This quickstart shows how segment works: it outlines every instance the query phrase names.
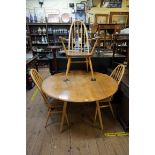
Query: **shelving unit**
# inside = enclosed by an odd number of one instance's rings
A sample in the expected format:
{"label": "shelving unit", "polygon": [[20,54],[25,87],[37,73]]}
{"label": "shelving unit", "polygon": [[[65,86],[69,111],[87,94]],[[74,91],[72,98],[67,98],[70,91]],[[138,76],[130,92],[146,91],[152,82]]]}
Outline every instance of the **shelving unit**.
{"label": "shelving unit", "polygon": [[[29,37],[29,50],[32,51],[32,52],[34,56],[37,55],[38,57],[38,64],[39,66],[43,66],[43,64],[48,65],[49,59],[48,60],[48,55],[51,55],[51,50],[47,47],[50,46],[62,46],[62,44],[59,39],[59,36],[63,36],[64,38],[68,38],[69,32],[70,27],[71,23],[49,23],[45,22],[47,23],[27,23],[27,31],[28,29],[27,37]],[[86,25],[89,30],[89,24],[86,24]]]}
{"label": "shelving unit", "polygon": [[28,25],[26,25],[26,52],[30,51],[31,49],[31,40],[30,33]]}
{"label": "shelving unit", "polygon": [[58,45],[58,46],[62,45],[62,44],[59,39],[59,36],[63,36],[64,38],[68,38],[70,26],[72,24],[68,23],[49,23],[47,24],[48,30],[47,28],[48,41],[48,45],[50,46],[54,45]]}
{"label": "shelving unit", "polygon": [[[30,48],[32,49],[33,46],[39,46],[43,46],[48,44],[47,33],[47,27],[46,23],[42,24],[44,23],[34,23],[32,24],[33,23],[29,24],[28,25],[30,33],[32,47]],[[38,47],[39,50],[40,47]],[[42,48],[45,49],[45,48],[46,47]]]}
{"label": "shelving unit", "polygon": [[125,56],[125,61],[128,67],[129,63],[129,34],[115,34],[114,37],[114,42],[113,57],[113,64],[115,61],[115,56],[116,54],[120,54]]}
{"label": "shelving unit", "polygon": [[121,25],[119,24],[98,24],[98,29],[97,27],[98,35],[101,37],[99,47],[100,45],[100,49],[105,49],[103,50],[108,49],[112,49],[113,36],[115,33],[120,31],[121,27]]}

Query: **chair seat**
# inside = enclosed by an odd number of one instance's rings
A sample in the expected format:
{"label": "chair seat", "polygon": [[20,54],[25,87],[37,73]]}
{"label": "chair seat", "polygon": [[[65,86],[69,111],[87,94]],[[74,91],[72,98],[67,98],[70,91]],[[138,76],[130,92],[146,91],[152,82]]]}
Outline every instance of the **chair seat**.
{"label": "chair seat", "polygon": [[56,99],[50,98],[52,97],[47,97],[49,105],[52,107],[63,107],[63,101],[61,101]]}
{"label": "chair seat", "polygon": [[68,51],[66,55],[69,57],[88,57],[92,56],[92,53],[85,52],[71,51],[69,53]]}

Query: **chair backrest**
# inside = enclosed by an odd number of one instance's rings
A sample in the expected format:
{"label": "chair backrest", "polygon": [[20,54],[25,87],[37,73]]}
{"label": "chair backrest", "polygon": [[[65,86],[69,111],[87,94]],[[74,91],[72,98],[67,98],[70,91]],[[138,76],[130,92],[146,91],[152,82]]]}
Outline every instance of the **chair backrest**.
{"label": "chair backrest", "polygon": [[68,48],[68,52],[80,52],[78,53],[82,52],[80,53],[85,52],[90,53],[90,48],[89,44],[88,35],[87,29],[84,23],[85,22],[79,21],[75,20],[77,21],[75,21],[71,24],[69,33]]}
{"label": "chair backrest", "polygon": [[110,76],[115,80],[117,81],[118,85],[119,85],[121,81],[125,71],[125,66],[123,64],[119,64],[112,72]]}
{"label": "chair backrest", "polygon": [[43,81],[42,77],[41,76],[37,71],[36,69],[31,69],[30,72],[30,74],[33,80],[41,94],[44,100],[44,102],[47,107],[49,107],[49,105],[48,100],[46,95],[42,90],[41,85]]}

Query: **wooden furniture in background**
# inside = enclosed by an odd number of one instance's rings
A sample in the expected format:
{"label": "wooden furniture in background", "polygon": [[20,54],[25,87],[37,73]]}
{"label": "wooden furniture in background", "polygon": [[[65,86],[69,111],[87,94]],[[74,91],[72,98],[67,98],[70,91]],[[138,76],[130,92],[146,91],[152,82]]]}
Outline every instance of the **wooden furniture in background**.
{"label": "wooden furniture in background", "polygon": [[26,89],[29,90],[33,88],[34,87],[34,83],[29,73],[30,69],[32,68],[36,68],[38,71],[38,64],[37,60],[38,56],[36,54],[34,57],[32,53],[27,53],[26,56]]}
{"label": "wooden furniture in background", "polygon": [[[50,103],[49,100],[46,94],[43,92],[41,87],[43,80],[41,76],[37,71],[36,69],[31,69],[30,72],[32,78],[37,87],[41,94],[44,100],[44,102],[48,110],[48,114],[45,126],[46,129],[48,121],[48,120],[50,116],[54,113],[58,113],[62,112],[62,102],[61,105],[58,103],[59,102],[53,99],[51,99]],[[68,120],[66,112],[67,111],[63,112],[64,117],[64,119],[65,117],[68,124]],[[64,103],[64,108],[66,105],[66,103]],[[61,111],[60,109],[61,107]]]}
{"label": "wooden furniture in background", "polygon": [[95,14],[95,24],[108,24],[109,22],[109,15],[107,14]]}
{"label": "wooden furniture in background", "polygon": [[30,48],[29,50],[33,53],[34,57],[36,55],[38,56],[37,61],[38,59],[38,65],[39,67],[43,67],[43,66],[47,65],[48,60],[46,56],[48,53],[49,55],[49,50],[48,52],[46,48],[48,44],[47,29],[47,24],[45,23],[27,23],[27,29],[29,30],[30,42]]}
{"label": "wooden furniture in background", "polygon": [[[28,51],[32,51],[33,53],[33,55],[38,55],[38,65],[39,67],[43,66],[48,65],[49,60],[48,59],[49,54],[50,56],[51,50],[48,48],[46,47],[51,46],[58,46],[62,45],[61,41],[59,40],[59,36],[64,36],[62,37],[67,38],[69,33],[69,30],[71,23],[48,23],[46,19],[46,23],[28,23],[26,24],[27,36],[27,42],[26,46]],[[89,24],[86,24],[86,27],[89,28]],[[33,48],[37,49],[34,52]],[[65,44],[68,44],[66,41]]]}
{"label": "wooden furniture in background", "polygon": [[[42,84],[42,88],[45,93],[49,96],[56,99],[61,100],[65,102],[66,106],[64,106],[63,111],[65,114],[67,103],[67,102],[71,102],[82,103],[91,102],[91,103],[95,101],[97,106],[97,109],[99,117],[101,129],[103,129],[103,126],[101,114],[99,106],[99,101],[109,97],[113,95],[117,90],[118,89],[118,85],[116,81],[111,77],[105,74],[94,72],[94,76],[96,77],[96,81],[91,81],[89,77],[90,77],[90,73],[81,71],[72,71],[69,75],[69,79],[70,80],[66,81],[66,76],[64,72],[56,74],[45,79]],[[64,120],[65,115],[62,115],[60,131],[62,131],[62,128]]]}
{"label": "wooden furniture in background", "polygon": [[126,68],[125,72],[120,84],[119,89],[115,97],[114,96],[114,100],[116,100],[116,104],[118,105],[117,108],[117,114],[118,119],[120,122],[122,126],[125,131],[129,131],[129,68]]}
{"label": "wooden furniture in background", "polygon": [[[117,66],[112,72],[110,76],[112,78],[116,81],[118,85],[119,85],[124,74],[125,70],[125,66],[121,64]],[[98,101],[98,103],[96,107],[95,115],[95,119],[96,121],[96,117],[97,115],[99,110],[97,109],[100,108],[98,109],[105,108],[109,107],[112,113],[113,117],[115,117],[111,103],[112,99],[112,96],[108,96],[110,97],[106,98],[103,100]]]}
{"label": "wooden furniture in background", "polygon": [[113,65],[116,61],[115,60],[115,54],[120,54],[125,56],[125,60],[127,64],[128,67],[129,63],[129,34],[115,34],[113,40],[113,46],[114,44],[113,48],[113,52],[112,65],[113,67]]}
{"label": "wooden furniture in background", "polygon": [[[112,44],[113,36],[116,32],[120,31],[120,25],[118,24],[98,24],[98,29],[97,27],[98,33],[98,34],[100,37],[100,42],[104,41],[103,42],[103,46],[100,45],[100,47],[103,47],[103,49],[107,49],[107,48],[111,49],[112,47],[111,48]],[[101,34],[101,32],[102,31],[105,33]]]}
{"label": "wooden furniture in background", "polygon": [[[51,51],[53,55],[53,61],[54,59],[53,65],[51,62],[50,65],[50,70],[51,74],[53,74],[57,72],[58,70],[58,66],[56,56],[56,52],[61,49],[61,46],[48,46],[47,49],[48,47]],[[53,68],[53,69],[52,70],[52,68]]]}
{"label": "wooden furniture in background", "polygon": [[124,24],[126,28],[127,27],[129,26],[129,12],[110,12],[110,16],[109,21],[110,24]]}
{"label": "wooden furniture in background", "polygon": [[29,52],[30,51],[32,46],[31,43],[30,30],[27,24],[26,25],[26,52]]}
{"label": "wooden furniture in background", "polygon": [[[68,71],[69,73],[71,63],[86,63],[86,66],[88,72],[88,65],[90,66],[91,74],[92,77],[91,80],[95,80],[94,73],[93,75],[93,70],[91,58],[94,53],[95,47],[97,44],[97,38],[92,49],[90,49],[90,45],[88,35],[87,29],[84,23],[85,22],[79,21],[74,21],[71,25],[69,33],[68,46],[68,48],[66,48],[64,42],[64,40],[61,36],[60,39],[61,39],[64,50],[68,59],[67,67],[66,72],[66,78],[68,78]],[[85,58],[85,61],[72,61],[74,57],[78,57]]]}
{"label": "wooden furniture in background", "polygon": [[27,69],[30,68],[34,67],[33,68],[35,67],[38,71],[38,65],[37,60],[38,56],[36,55],[34,56],[30,53],[29,55],[27,52],[26,57],[26,67]]}

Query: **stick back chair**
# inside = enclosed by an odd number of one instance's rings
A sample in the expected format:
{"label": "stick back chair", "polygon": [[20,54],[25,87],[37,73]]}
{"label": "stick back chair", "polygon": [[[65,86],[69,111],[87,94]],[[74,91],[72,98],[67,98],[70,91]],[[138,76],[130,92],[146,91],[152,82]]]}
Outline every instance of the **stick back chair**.
{"label": "stick back chair", "polygon": [[[85,22],[79,21],[75,21],[71,24],[70,28],[68,42],[68,48],[65,47],[64,40],[66,40],[65,38],[61,37],[60,38],[65,52],[68,59],[67,67],[66,72],[66,78],[70,69],[70,64],[73,63],[86,63],[86,68],[88,72],[88,64],[90,67],[92,78],[90,79],[95,80],[93,72],[92,61],[91,63],[91,58],[94,53],[95,48],[97,44],[98,39],[96,39],[96,43],[95,41],[93,48],[91,49],[89,42],[88,34],[87,29],[84,23]],[[72,58],[74,57],[78,57],[85,58],[85,61],[73,61]]]}
{"label": "stick back chair", "polygon": [[[62,111],[62,103],[61,101],[61,105],[58,100],[55,100],[51,98],[51,100],[50,102],[50,98],[48,98],[46,94],[42,91],[41,84],[42,86],[43,79],[39,73],[38,73],[36,69],[31,69],[30,72],[30,74],[33,80],[42,96],[44,100],[44,102],[48,110],[48,114],[45,126],[46,129],[48,121],[48,120],[50,116],[54,113],[61,113]],[[65,115],[64,113],[67,122],[69,125],[68,118],[66,113],[65,111]]]}
{"label": "stick back chair", "polygon": [[[116,79],[117,84],[119,85],[121,81],[125,71],[125,66],[123,64],[119,64],[112,72],[110,75],[115,81]],[[112,102],[112,98],[113,96],[110,97],[103,100],[99,101],[99,107],[100,109],[103,108],[109,107],[111,111],[114,118],[115,118],[114,112],[112,107],[111,100]],[[97,105],[96,107],[95,115],[95,119],[96,121],[96,117],[98,113],[97,112]]]}

